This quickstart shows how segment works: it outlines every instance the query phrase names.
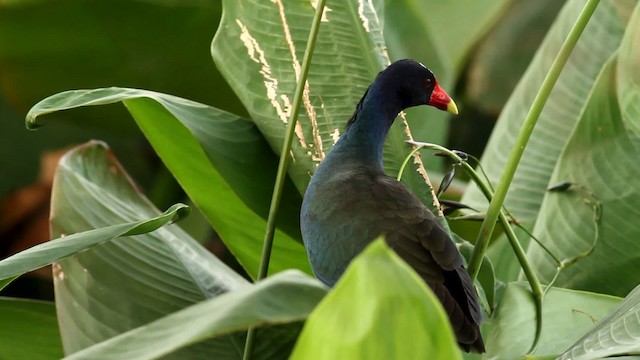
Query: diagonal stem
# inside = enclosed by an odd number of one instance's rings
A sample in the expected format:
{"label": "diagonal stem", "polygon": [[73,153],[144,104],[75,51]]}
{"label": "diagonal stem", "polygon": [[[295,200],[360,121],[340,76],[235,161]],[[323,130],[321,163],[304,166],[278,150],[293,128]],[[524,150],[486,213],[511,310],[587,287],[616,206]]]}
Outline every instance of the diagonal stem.
{"label": "diagonal stem", "polygon": [[[533,352],[539,341],[541,335],[542,325],[542,303],[544,296],[541,284],[534,270],[527,260],[525,252],[519,242],[515,233],[503,211],[499,211],[498,218],[517,259],[530,285],[535,306],[537,319],[534,340],[530,352]],[[435,144],[416,142],[408,142],[418,148],[424,147],[439,151],[446,154],[457,163],[461,165],[471,177],[488,201],[492,201],[494,195],[488,184],[483,181],[478,174],[471,166],[454,152],[444,147]],[[483,252],[481,260],[485,257]]]}
{"label": "diagonal stem", "polygon": [[481,226],[471,259],[469,263],[469,271],[472,280],[476,278],[483,258],[488,246],[508,190],[520,160],[539,117],[550,94],[563,68],[582,33],[598,4],[600,0],[588,0],[566,39],[545,78],[535,98],[514,145],[489,207],[485,218]]}
{"label": "diagonal stem", "polygon": [[[276,225],[276,221],[282,193],[283,186],[286,178],[290,151],[303,93],[307,79],[309,69],[326,0],[318,0],[305,51],[300,74],[297,83],[294,96],[291,115],[287,127],[283,145],[280,155],[280,159],[275,182],[265,233],[261,259],[259,270],[256,281],[264,279],[267,275],[272,247]],[[251,359],[255,337],[255,328],[250,328],[247,333],[243,359],[247,360]]]}

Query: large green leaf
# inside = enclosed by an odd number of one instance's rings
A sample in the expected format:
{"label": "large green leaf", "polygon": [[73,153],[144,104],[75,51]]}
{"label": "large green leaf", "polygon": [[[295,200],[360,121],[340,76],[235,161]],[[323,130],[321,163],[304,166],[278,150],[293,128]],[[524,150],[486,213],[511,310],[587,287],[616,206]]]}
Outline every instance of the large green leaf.
{"label": "large green leaf", "polygon": [[58,330],[54,304],[53,303],[30,300],[7,298],[1,297],[0,302],[0,347],[0,354],[3,359],[28,359],[39,360],[58,359],[63,356],[62,345],[60,341],[60,334]]}
{"label": "large green leaf", "polygon": [[[630,129],[638,123],[637,104],[628,103],[623,112],[619,105],[619,99],[639,98],[640,86],[627,86],[616,92],[616,63],[613,57],[599,77],[576,127],[560,157],[551,182],[569,181],[577,184],[574,190],[567,193],[549,193],[545,200],[533,233],[559,258],[570,258],[588,250],[593,242],[594,236],[598,236],[597,246],[591,255],[562,272],[557,282],[559,286],[620,295],[625,295],[638,284],[640,269],[640,224],[633,220],[640,217],[640,211],[636,206],[640,201],[640,184],[634,180],[640,178],[640,166],[636,160],[640,151],[640,137]],[[538,246],[530,245],[528,256],[541,274],[541,278],[548,281],[554,276],[556,266]],[[622,47],[640,47],[637,40],[640,29],[640,5],[629,25],[629,34]],[[632,67],[619,67],[618,79],[632,79],[636,75],[628,70],[637,71]],[[603,208],[599,224],[594,223],[594,210],[589,202],[599,202]],[[640,58],[624,60],[637,62]],[[638,51],[623,50],[628,54]]]}
{"label": "large green leaf", "polygon": [[[621,41],[628,18],[635,2],[614,0],[601,3],[590,20],[562,73],[541,115],[517,170],[505,202],[506,206],[519,222],[531,230],[538,215],[546,188],[554,182],[550,180],[553,170],[556,166],[561,152],[585,105],[596,78],[606,61],[617,49]],[[482,159],[483,165],[494,185],[501,175],[507,158],[516,136],[542,81],[565,38],[585,3],[583,0],[570,0],[565,4],[530,65],[502,112]],[[489,253],[495,265],[498,278],[507,281],[517,278],[519,265],[503,235]],[[487,201],[473,184],[465,194],[462,201],[478,209],[486,207]],[[529,242],[528,236],[524,235],[519,238],[526,249]],[[562,227],[562,234],[568,230]]]}
{"label": "large green leaf", "polygon": [[[175,224],[151,233],[114,240],[54,264],[53,268],[57,311],[65,353],[72,353],[205,299],[245,286],[247,282],[187,235]],[[123,169],[103,144],[92,142],[74,149],[62,159],[56,173],[52,197],[51,224],[53,235],[69,234],[130,221],[137,218],[157,216],[158,212],[130,180]],[[230,354],[237,354],[237,347],[242,346],[242,337],[227,336],[207,345],[202,345],[187,349],[175,357],[208,358],[207,348],[213,346]]]}
{"label": "large green leaf", "polygon": [[[546,104],[520,163],[505,202],[507,207],[520,222],[532,223],[536,218],[553,170],[566,141],[581,113],[598,74],[607,60],[617,49],[622,39],[629,14],[635,5],[633,1],[614,0],[601,2],[586,27]],[[501,175],[517,134],[542,81],[568,33],[587,0],[570,0],[564,6],[535,56],[502,112],[483,155],[482,162],[492,183],[496,183]],[[481,209],[487,206],[487,200],[474,185],[464,194],[463,201],[473,207]]]}
{"label": "large green leaf", "polygon": [[640,286],[634,289],[611,313],[597,323],[597,325],[568,350],[563,354],[562,359],[572,359],[576,360],[597,359],[608,357],[615,355],[634,354],[640,354]]}
{"label": "large green leaf", "polygon": [[0,279],[9,279],[48,265],[54,262],[76,254],[113,239],[149,233],[165,225],[170,224],[189,212],[187,207],[182,204],[176,204],[163,213],[147,220],[135,221],[121,224],[117,224],[102,228],[75,233],[67,235],[64,234],[59,238],[37,245],[0,261]]}
{"label": "large green leaf", "polygon": [[[569,290],[558,288],[552,288],[545,298],[543,305],[542,332],[539,344],[535,354],[539,356],[559,355],[590,329],[612,309],[619,303],[621,299],[606,295]],[[495,315],[487,324],[488,334],[486,338],[487,350],[486,358],[493,359],[517,359],[528,352],[531,346],[535,335],[536,321],[536,312],[529,285],[521,281],[508,284]]]}
{"label": "large green leaf", "polygon": [[[34,106],[27,116],[28,126],[35,127],[40,125],[41,116],[53,112],[85,106],[124,102],[134,118],[158,154],[194,202],[202,211],[236,257],[249,273],[254,276],[258,270],[262,245],[262,237],[267,222],[258,214],[267,215],[277,160],[252,123],[236,116],[205,105],[163,94],[148,91],[122,88],[108,88],[93,90],[80,90],[61,93],[43,100]],[[303,246],[292,239],[299,240],[298,215],[300,196],[290,183],[283,202],[279,224],[284,231],[278,231],[272,256],[271,270],[275,272],[290,268],[299,268],[311,273]]]}
{"label": "large green leaf", "polygon": [[[212,43],[212,55],[218,67],[247,109],[253,120],[276,152],[280,151],[303,55],[314,10],[314,2],[306,0],[276,1],[245,0],[224,0],[221,24]],[[303,192],[314,169],[337,140],[360,98],[380,70],[389,62],[382,33],[381,1],[329,1],[320,28],[307,85],[291,154],[293,159],[288,171],[298,189]],[[395,175],[410,147],[404,143],[408,137],[406,122],[400,119],[391,129],[384,149],[385,167],[388,173]],[[417,169],[425,170],[412,162],[413,171],[407,171],[403,181],[428,204],[432,202],[428,194],[423,176]]]}
{"label": "large green leaf", "polygon": [[[142,327],[137,328],[70,356],[68,359],[152,359],[171,353],[180,348],[214,337],[257,326],[289,323],[304,320],[326,293],[325,286],[301,272],[291,270],[277,274],[255,284],[227,293],[176,312]],[[289,353],[284,353],[272,342],[269,347],[255,354],[254,359],[286,358]],[[215,354],[215,348],[210,354]]]}
{"label": "large green leaf", "polygon": [[462,359],[448,319],[439,301],[418,275],[380,240],[369,245],[349,266],[334,288],[316,308],[307,321],[292,355],[293,359]]}
{"label": "large green leaf", "polygon": [[632,133],[629,137],[633,140],[637,140],[640,135],[640,5],[637,4],[632,18],[629,22],[626,33],[619,51],[617,61],[617,77],[616,88],[618,96],[618,101],[624,124],[628,131]]}

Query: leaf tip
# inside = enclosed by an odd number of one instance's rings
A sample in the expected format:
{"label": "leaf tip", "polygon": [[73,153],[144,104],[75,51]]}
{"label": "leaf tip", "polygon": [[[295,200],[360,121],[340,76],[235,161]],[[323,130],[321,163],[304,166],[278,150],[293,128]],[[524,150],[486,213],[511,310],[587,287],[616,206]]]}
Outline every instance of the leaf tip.
{"label": "leaf tip", "polygon": [[37,117],[38,115],[31,110],[30,110],[26,117],[25,122],[25,126],[27,130],[36,130],[44,125],[38,122],[37,121]]}
{"label": "leaf tip", "polygon": [[174,212],[175,212],[175,216],[173,217],[172,222],[176,222],[182,219],[183,219],[189,215],[191,211],[190,207],[182,203],[177,203],[167,210],[167,213]]}

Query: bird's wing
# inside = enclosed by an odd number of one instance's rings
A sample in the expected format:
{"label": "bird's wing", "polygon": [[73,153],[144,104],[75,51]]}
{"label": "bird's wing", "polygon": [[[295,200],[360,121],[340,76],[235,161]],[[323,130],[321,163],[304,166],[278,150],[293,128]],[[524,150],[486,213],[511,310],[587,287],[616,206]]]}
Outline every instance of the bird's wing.
{"label": "bird's wing", "polygon": [[[385,215],[384,230],[388,244],[430,285],[445,307],[447,312],[455,318],[457,306],[452,301],[458,304],[463,313],[477,324],[481,322],[482,317],[475,290],[467,272],[463,266],[462,258],[454,243],[430,210],[401,183],[392,177],[382,176],[376,179],[372,186],[372,204],[376,204]],[[456,316],[463,316],[462,312]]]}
{"label": "bird's wing", "polygon": [[389,244],[399,243],[398,246],[406,246],[412,251],[420,250],[425,254],[425,249],[442,269],[451,271],[463,265],[462,259],[455,245],[451,240],[448,234],[442,227],[433,213],[405,186],[395,179],[387,176],[379,176],[372,185],[372,191],[373,201],[380,210],[385,212],[389,220],[386,234],[389,238]]}
{"label": "bird's wing", "polygon": [[[466,316],[480,324],[481,314],[473,286],[463,267],[462,257],[446,231],[442,227],[435,216],[411,191],[398,181],[380,172],[353,168],[351,172],[344,172],[334,177],[317,195],[324,198],[323,205],[317,214],[325,224],[323,228],[323,236],[334,245],[330,248],[334,256],[351,251],[357,252],[378,236],[383,235],[391,248],[411,266],[431,287],[442,302],[450,316]],[[355,244],[358,250],[345,248]],[[343,241],[332,241],[339,238]],[[338,250],[343,246],[346,250]]]}

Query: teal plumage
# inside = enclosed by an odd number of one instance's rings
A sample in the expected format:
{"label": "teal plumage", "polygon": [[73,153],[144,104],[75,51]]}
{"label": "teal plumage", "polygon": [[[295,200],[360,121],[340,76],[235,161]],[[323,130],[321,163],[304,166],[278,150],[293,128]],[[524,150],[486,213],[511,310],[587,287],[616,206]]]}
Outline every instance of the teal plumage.
{"label": "teal plumage", "polygon": [[463,265],[462,258],[447,232],[441,227],[436,218],[413,193],[400,182],[384,174],[382,158],[382,147],[388,131],[398,113],[411,106],[428,105],[457,113],[456,105],[439,86],[431,71],[413,60],[399,60],[380,73],[359,102],[346,130],[316,170],[305,193],[301,211],[301,231],[313,271],[319,280],[332,287],[353,258],[378,236],[384,235],[389,246],[417,272],[431,288],[442,303],[448,315],[460,346],[467,351],[484,352],[484,346],[480,333],[481,312],[476,292]]}

